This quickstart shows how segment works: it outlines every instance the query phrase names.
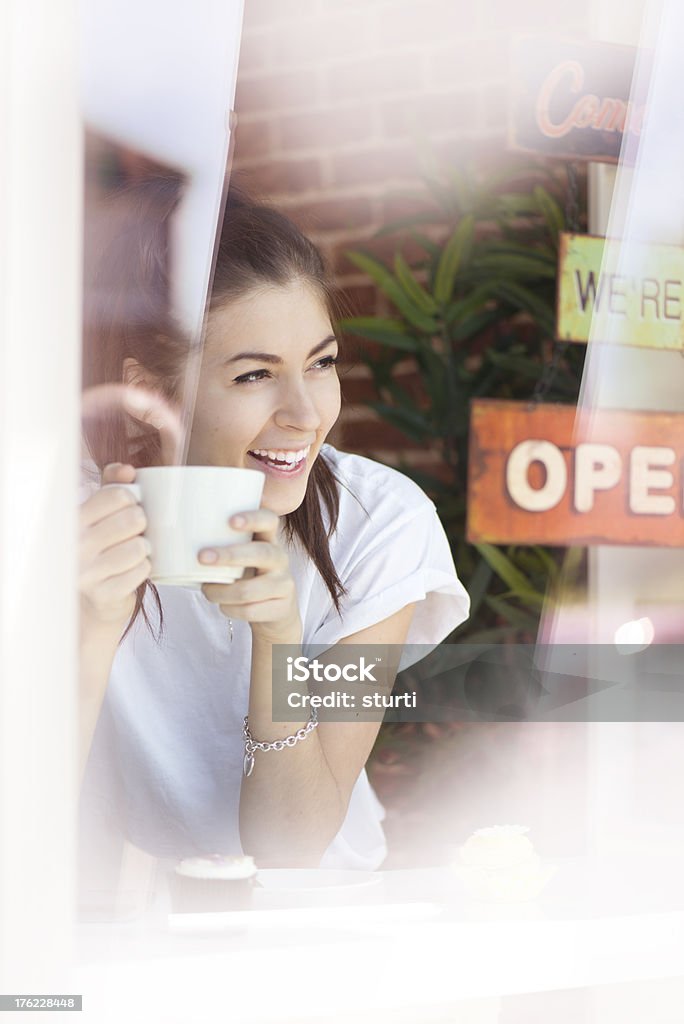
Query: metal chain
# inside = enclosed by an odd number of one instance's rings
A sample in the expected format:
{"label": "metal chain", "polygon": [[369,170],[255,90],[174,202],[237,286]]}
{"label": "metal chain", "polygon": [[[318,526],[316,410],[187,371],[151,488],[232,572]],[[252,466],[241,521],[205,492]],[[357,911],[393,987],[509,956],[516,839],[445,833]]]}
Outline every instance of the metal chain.
{"label": "metal chain", "polygon": [[287,747],[292,747],[305,738],[318,724],[318,718],[316,709],[312,708],[310,718],[306,725],[300,728],[293,734],[285,738],[269,742],[254,741],[249,728],[248,716],[245,716],[243,724],[243,735],[245,752],[243,766],[244,776],[250,776],[254,767],[254,754],[256,750],[266,751],[270,750],[281,751]]}
{"label": "metal chain", "polygon": [[[543,371],[535,386],[531,399],[531,404],[540,404],[545,398],[551,389],[563,357],[570,343],[554,339],[551,360],[545,364]],[[572,233],[576,233],[580,228],[579,195],[578,180],[576,166],[569,162],[566,166],[567,178],[567,185],[565,207],[565,222],[567,230]]]}

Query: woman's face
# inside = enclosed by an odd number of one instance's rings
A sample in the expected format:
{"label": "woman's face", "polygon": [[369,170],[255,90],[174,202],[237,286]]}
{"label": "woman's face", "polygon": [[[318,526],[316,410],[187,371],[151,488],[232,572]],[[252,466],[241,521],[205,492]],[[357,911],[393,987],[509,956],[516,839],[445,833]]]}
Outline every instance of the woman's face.
{"label": "woman's face", "polygon": [[335,364],[338,348],[325,305],[312,284],[298,280],[284,286],[266,285],[213,310],[209,318],[188,453],[188,464],[242,467],[261,470],[266,476],[262,505],[282,516],[296,509],[303,501],[311,468],[327,435],[340,413],[340,390]]}

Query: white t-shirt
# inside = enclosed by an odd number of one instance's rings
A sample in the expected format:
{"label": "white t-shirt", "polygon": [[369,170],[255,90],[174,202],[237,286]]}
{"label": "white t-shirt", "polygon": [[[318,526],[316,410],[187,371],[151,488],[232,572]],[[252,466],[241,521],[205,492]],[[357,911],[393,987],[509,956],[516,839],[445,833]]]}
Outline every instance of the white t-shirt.
{"label": "white t-shirt", "polygon": [[[110,831],[114,824],[132,843],[160,857],[182,857],[216,852],[239,853],[238,811],[243,759],[242,723],[249,706],[251,632],[248,623],[234,620],[232,642],[227,617],[199,591],[183,587],[159,586],[165,624],[161,641],[157,642],[140,615],[117,651],[91,750],[82,796],[82,815]],[[323,452],[341,485],[338,527],[330,542],[332,560],[347,591],[340,619],[321,576],[298,544],[290,549],[290,565],[297,589],[305,644],[330,644],[385,619],[408,604],[417,602],[407,642],[432,648],[468,616],[469,597],[457,577],[447,540],[431,500],[410,480],[397,471],[357,455],[343,454],[326,445]],[[381,823],[384,813],[363,769],[354,787],[345,821],[321,861],[321,867],[376,869],[385,857],[386,845]],[[153,624],[158,625],[153,602],[145,601]]]}

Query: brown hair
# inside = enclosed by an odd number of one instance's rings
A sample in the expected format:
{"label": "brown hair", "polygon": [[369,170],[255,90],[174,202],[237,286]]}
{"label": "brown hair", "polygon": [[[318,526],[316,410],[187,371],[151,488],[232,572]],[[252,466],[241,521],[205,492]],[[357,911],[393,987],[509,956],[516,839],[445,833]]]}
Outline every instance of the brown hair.
{"label": "brown hair", "polygon": [[[252,203],[236,188],[229,193],[217,252],[209,311],[219,307],[265,283],[284,286],[296,279],[303,279],[312,285],[320,295],[333,324],[341,315],[320,251],[287,217],[267,206]],[[313,465],[303,503],[285,518],[286,535],[291,542],[296,537],[313,561],[325,583],[338,613],[344,589],[330,556],[329,539],[336,528],[339,511],[339,495],[337,481],[324,455],[320,454]],[[324,525],[323,508],[327,514],[328,526]]]}
{"label": "brown hair", "polygon": [[[108,271],[103,283],[99,274],[95,308],[86,307],[85,323],[84,386],[123,381],[124,359],[133,358],[160,382],[160,390],[172,402],[178,403],[190,343],[168,316],[168,241],[165,230],[160,233],[159,224],[166,226],[179,194],[177,189],[156,189],[148,183],[133,195],[116,197],[137,207],[128,236],[115,238],[102,260]],[[301,278],[315,287],[334,322],[340,315],[320,252],[289,219],[268,206],[253,203],[234,189],[228,196],[217,252],[209,310],[214,310],[264,284],[283,285]],[[336,528],[339,512],[338,482],[323,453],[313,463],[303,503],[285,517],[285,533],[291,544],[296,539],[313,561],[328,590],[338,614],[345,591],[331,558],[329,541]],[[129,462],[138,468],[162,463],[159,433],[118,410],[105,412],[83,430],[92,456],[101,470],[108,462]],[[162,634],[163,616],[158,590],[147,580],[137,591],[135,608],[124,637],[140,612],[152,628],[143,602],[148,587],[154,595]]]}

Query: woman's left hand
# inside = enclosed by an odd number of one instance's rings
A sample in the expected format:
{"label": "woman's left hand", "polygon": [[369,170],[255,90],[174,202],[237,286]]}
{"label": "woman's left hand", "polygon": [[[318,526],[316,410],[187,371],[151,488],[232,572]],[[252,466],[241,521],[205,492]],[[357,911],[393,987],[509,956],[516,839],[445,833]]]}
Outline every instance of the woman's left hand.
{"label": "woman's left hand", "polygon": [[[294,581],[290,572],[288,555],[278,540],[279,516],[265,508],[232,516],[230,522],[232,528],[254,534],[253,540],[222,547],[203,548],[199,555],[200,563],[244,568],[248,570],[242,578],[228,584],[214,583],[202,585],[202,590],[208,600],[219,605],[226,617],[251,622],[253,637],[276,643],[301,643],[302,629]],[[249,568],[255,571],[249,576]]]}

